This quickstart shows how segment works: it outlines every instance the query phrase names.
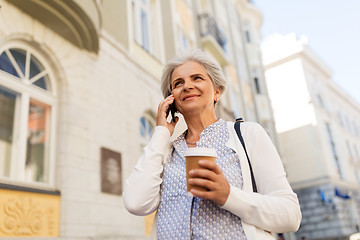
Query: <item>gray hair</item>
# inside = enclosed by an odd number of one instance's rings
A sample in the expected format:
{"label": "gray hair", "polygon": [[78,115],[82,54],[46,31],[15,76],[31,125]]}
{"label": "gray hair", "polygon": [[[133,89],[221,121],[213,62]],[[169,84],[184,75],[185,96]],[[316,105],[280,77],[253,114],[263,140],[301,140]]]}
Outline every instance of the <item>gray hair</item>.
{"label": "gray hair", "polygon": [[220,89],[221,94],[225,91],[226,82],[225,77],[221,67],[212,57],[200,49],[190,49],[184,51],[177,55],[171,60],[167,63],[163,70],[163,73],[161,79],[161,88],[163,96],[166,97],[171,94],[171,77],[174,70],[179,66],[189,61],[197,62],[204,67],[206,72],[209,76],[215,87],[216,88]]}

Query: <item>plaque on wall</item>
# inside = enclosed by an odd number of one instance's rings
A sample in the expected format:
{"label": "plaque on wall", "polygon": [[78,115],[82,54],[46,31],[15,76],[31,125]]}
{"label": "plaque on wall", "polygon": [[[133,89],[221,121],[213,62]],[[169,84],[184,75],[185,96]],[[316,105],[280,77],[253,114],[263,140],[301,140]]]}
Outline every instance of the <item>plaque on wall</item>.
{"label": "plaque on wall", "polygon": [[105,148],[101,148],[101,192],[119,195],[123,194],[122,193],[122,182],[121,161],[121,154],[117,152]]}

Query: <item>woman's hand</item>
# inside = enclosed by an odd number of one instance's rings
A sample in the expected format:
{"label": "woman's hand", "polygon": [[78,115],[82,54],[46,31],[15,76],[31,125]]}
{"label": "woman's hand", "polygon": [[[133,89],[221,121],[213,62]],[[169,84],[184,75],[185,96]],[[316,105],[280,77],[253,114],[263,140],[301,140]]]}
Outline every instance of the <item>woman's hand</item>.
{"label": "woman's hand", "polygon": [[156,125],[159,126],[163,126],[167,128],[169,131],[171,136],[173,134],[175,126],[179,119],[180,118],[176,117],[176,122],[173,122],[171,119],[170,124],[167,120],[167,117],[169,113],[169,109],[170,105],[174,102],[174,96],[171,94],[162,101],[160,103],[158,107],[158,110],[156,120]]}
{"label": "woman's hand", "polygon": [[230,191],[230,186],[224,175],[221,170],[217,164],[211,161],[207,160],[200,160],[198,165],[206,169],[194,169],[189,172],[190,177],[189,180],[189,184],[203,187],[208,189],[208,191],[205,191],[192,189],[191,192],[194,196],[206,199],[212,200],[220,206],[224,205],[229,195]]}

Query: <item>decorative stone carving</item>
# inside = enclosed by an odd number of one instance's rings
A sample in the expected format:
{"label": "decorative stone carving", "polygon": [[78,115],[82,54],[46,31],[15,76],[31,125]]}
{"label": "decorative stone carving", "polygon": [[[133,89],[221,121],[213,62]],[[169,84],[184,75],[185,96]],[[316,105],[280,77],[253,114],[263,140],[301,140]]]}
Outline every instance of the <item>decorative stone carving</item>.
{"label": "decorative stone carving", "polygon": [[43,226],[42,219],[42,213],[40,209],[38,203],[34,202],[30,198],[25,196],[23,197],[20,196],[19,198],[15,198],[11,199],[4,203],[4,207],[3,205],[5,215],[3,217],[4,225],[2,225],[2,231],[7,234],[22,235],[22,234],[27,235],[33,235],[39,233],[39,232]]}
{"label": "decorative stone carving", "polygon": [[45,194],[10,190],[0,189],[0,237],[32,237],[59,236],[59,228],[60,196]]}

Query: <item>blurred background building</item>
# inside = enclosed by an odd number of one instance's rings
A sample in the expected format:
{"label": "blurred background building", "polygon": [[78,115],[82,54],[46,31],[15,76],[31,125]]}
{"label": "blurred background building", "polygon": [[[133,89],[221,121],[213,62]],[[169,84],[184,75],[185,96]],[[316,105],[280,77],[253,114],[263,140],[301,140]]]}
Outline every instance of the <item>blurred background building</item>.
{"label": "blurred background building", "polygon": [[[163,98],[160,92],[160,78],[164,64],[183,48],[202,48],[214,57],[222,66],[228,80],[228,88],[216,109],[218,116],[228,121],[240,116],[249,121],[257,121],[264,127],[277,145],[277,136],[264,77],[259,44],[262,15],[251,1],[240,0],[73,0],[0,0],[0,221],[0,237],[49,237],[65,239],[146,239],[151,227],[151,217],[135,217],[125,210],[121,194],[123,181],[127,178],[151,135],[158,104]],[[184,129],[184,122],[177,127],[176,134],[180,134]]]}
{"label": "blurred background building", "polygon": [[274,35],[266,39],[262,45],[262,50],[265,69],[265,74],[277,129],[284,164],[291,184],[298,195],[302,211],[303,217],[300,229],[296,234],[299,240],[303,235],[309,239],[349,239],[349,235],[359,231],[360,223],[360,129],[360,105],[332,81],[332,72],[320,58],[309,48],[306,37],[297,38],[295,34],[287,35]]}

